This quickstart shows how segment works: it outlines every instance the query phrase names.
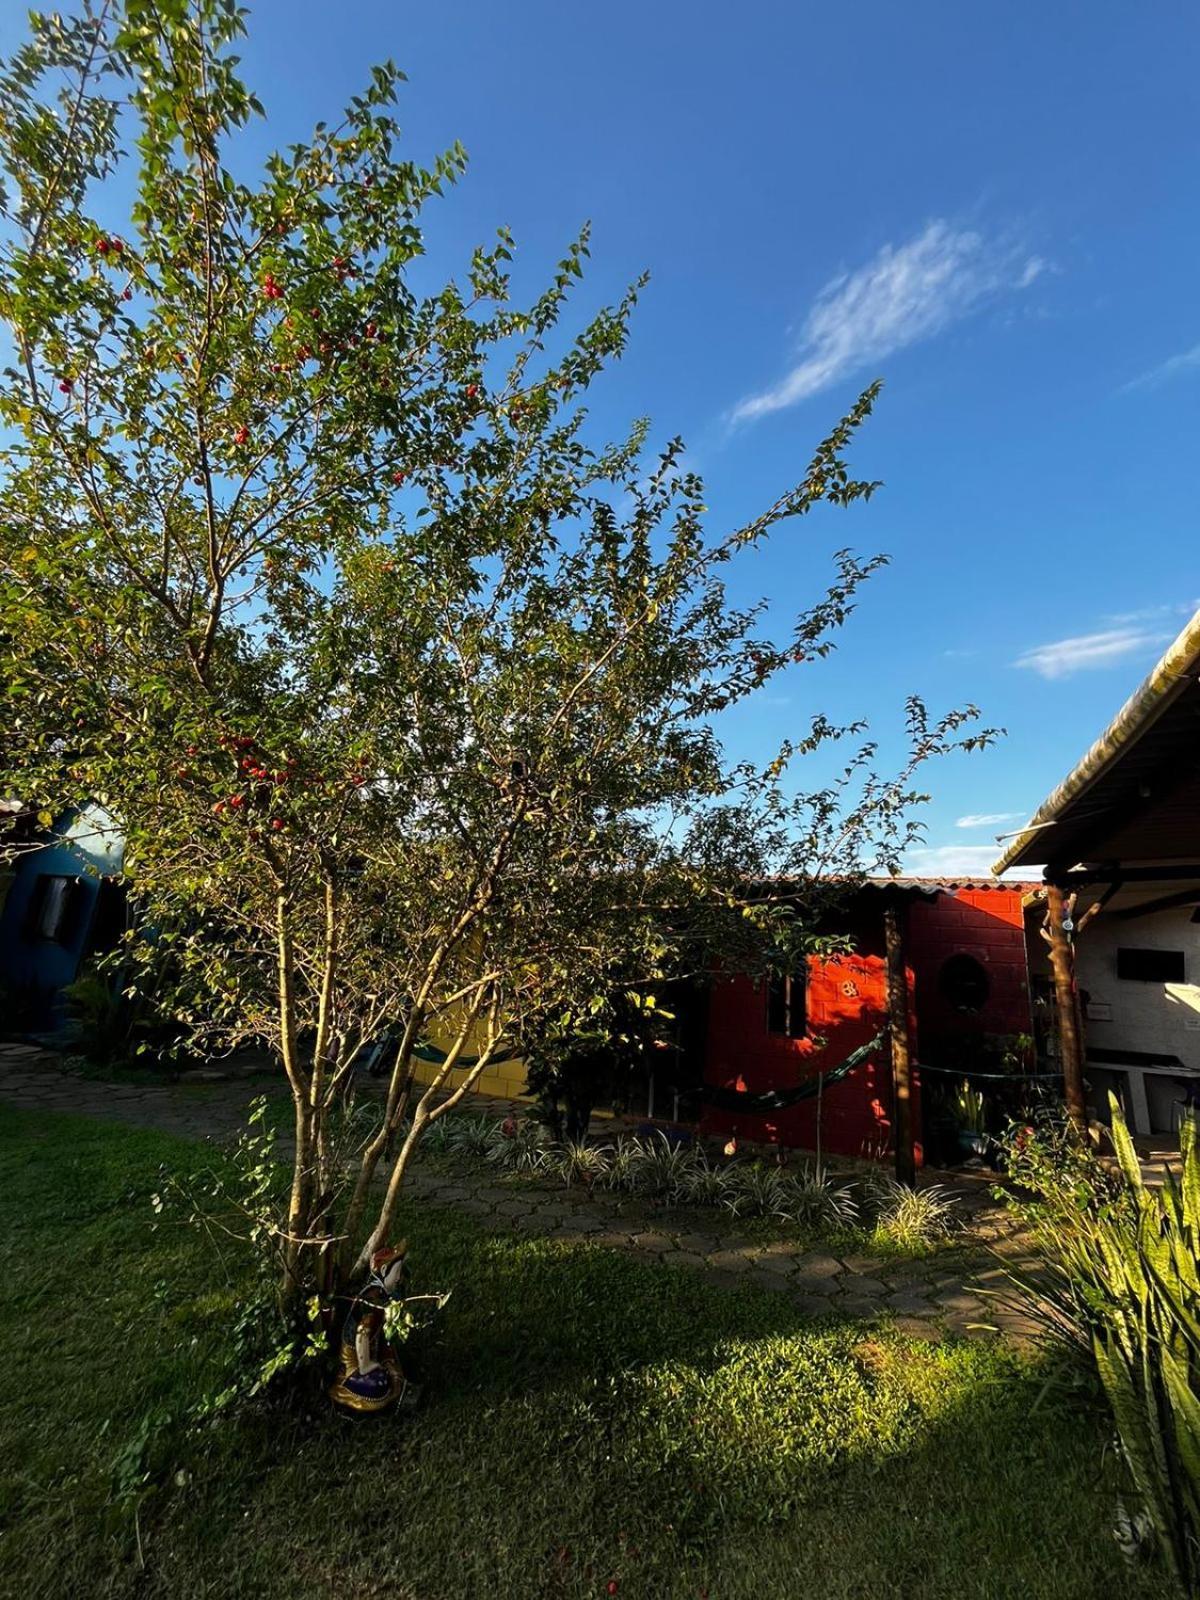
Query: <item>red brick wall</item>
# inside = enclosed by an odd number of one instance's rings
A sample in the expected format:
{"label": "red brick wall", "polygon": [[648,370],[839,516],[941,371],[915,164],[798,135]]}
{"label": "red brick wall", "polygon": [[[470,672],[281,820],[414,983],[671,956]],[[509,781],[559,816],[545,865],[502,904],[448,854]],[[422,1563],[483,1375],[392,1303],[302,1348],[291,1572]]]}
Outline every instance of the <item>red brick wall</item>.
{"label": "red brick wall", "polygon": [[[915,999],[919,1028],[927,1035],[939,1032],[1031,1033],[1031,1016],[1021,888],[965,888],[912,904],[909,921],[908,952],[915,976]],[[946,960],[957,952],[973,956],[989,975],[989,996],[982,1011],[968,1016],[954,1010],[941,992],[937,979]]]}
{"label": "red brick wall", "polygon": [[[753,1092],[791,1087],[836,1065],[886,1026],[886,983],[881,911],[863,920],[855,937],[855,953],[824,961],[810,960],[808,979],[808,1032],[824,1040],[819,1048],[812,1037],[794,1040],[768,1033],[766,988],[744,976],[713,978],[705,1059],[705,1081],[714,1085]],[[891,1087],[886,1043],[850,1074],[824,1090],[821,1105],[821,1146],[829,1152],[855,1157],[884,1154],[891,1142]],[[812,1097],[781,1111],[749,1115],[706,1107],[700,1127],[705,1134],[736,1135],[745,1140],[811,1149],[817,1144],[817,1100]]]}

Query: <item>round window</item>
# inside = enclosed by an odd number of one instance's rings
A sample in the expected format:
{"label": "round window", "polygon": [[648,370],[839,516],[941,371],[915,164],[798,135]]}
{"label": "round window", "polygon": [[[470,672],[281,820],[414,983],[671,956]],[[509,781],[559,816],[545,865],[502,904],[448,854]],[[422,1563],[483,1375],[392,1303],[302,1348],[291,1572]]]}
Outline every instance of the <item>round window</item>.
{"label": "round window", "polygon": [[956,1010],[966,1012],[980,1012],[986,1004],[990,990],[990,980],[984,967],[977,959],[963,952],[950,957],[943,965],[939,975],[939,988],[944,999]]}

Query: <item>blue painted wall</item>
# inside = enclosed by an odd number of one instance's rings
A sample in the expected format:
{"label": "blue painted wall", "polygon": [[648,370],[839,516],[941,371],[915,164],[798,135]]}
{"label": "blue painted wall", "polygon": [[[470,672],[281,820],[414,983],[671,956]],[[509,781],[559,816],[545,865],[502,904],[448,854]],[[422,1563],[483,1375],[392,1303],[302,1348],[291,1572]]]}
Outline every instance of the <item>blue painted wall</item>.
{"label": "blue painted wall", "polygon": [[[58,1029],[66,1020],[61,990],[76,977],[91,934],[102,878],[121,871],[124,844],[111,819],[99,807],[68,812],[55,824],[46,847],[18,857],[0,916],[0,1007],[14,1014],[0,1017],[0,1028],[21,1025],[42,1029]],[[30,905],[40,878],[47,876],[73,876],[80,885],[66,943],[30,935],[27,925]],[[32,1009],[28,1016],[17,1017],[27,1001]]]}

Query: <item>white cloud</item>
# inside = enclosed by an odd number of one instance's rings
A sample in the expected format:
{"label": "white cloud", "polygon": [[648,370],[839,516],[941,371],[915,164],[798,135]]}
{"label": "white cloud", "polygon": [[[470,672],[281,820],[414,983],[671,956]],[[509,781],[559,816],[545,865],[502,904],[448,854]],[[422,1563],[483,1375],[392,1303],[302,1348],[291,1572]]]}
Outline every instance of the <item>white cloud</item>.
{"label": "white cloud", "polygon": [[1155,387],[1174,378],[1200,369],[1200,342],[1189,349],[1171,357],[1122,386],[1122,393],[1148,387]]}
{"label": "white cloud", "polygon": [[1120,626],[1090,634],[1060,640],[1026,650],[1012,665],[1030,669],[1047,679],[1056,679],[1083,670],[1103,669],[1128,657],[1161,646],[1171,637],[1160,632],[1132,626]]}
{"label": "white cloud", "polygon": [[1021,819],[1022,813],[1016,812],[1000,813],[967,814],[957,819],[955,825],[958,829],[972,829],[1002,824],[1009,821]]}
{"label": "white cloud", "polygon": [[937,219],[904,245],[885,245],[871,262],[849,274],[843,273],[825,285],[806,318],[795,365],[777,385],[740,401],[731,415],[734,422],[752,420],[803,400],[844,376],[859,371],[912,344],[931,337],[1000,292],[1026,289],[1048,268],[1038,256],[1025,257],[1007,244],[987,240],[980,234]]}
{"label": "white cloud", "polygon": [[955,844],[933,846],[919,846],[909,850],[904,863],[905,871],[915,876],[991,876],[991,866],[1001,852],[996,844],[974,846]]}

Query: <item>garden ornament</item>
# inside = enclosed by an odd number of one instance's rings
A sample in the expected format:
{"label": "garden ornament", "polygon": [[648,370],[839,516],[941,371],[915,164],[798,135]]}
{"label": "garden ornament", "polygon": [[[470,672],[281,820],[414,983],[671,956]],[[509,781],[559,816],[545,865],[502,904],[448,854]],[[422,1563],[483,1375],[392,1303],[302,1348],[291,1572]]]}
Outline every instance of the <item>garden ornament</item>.
{"label": "garden ornament", "polygon": [[377,1251],[371,1256],[369,1273],[361,1289],[352,1297],[342,1329],[339,1375],[329,1391],[331,1400],[342,1408],[360,1413],[374,1413],[388,1408],[404,1397],[410,1388],[387,1333],[387,1310],[403,1300],[407,1241]]}

